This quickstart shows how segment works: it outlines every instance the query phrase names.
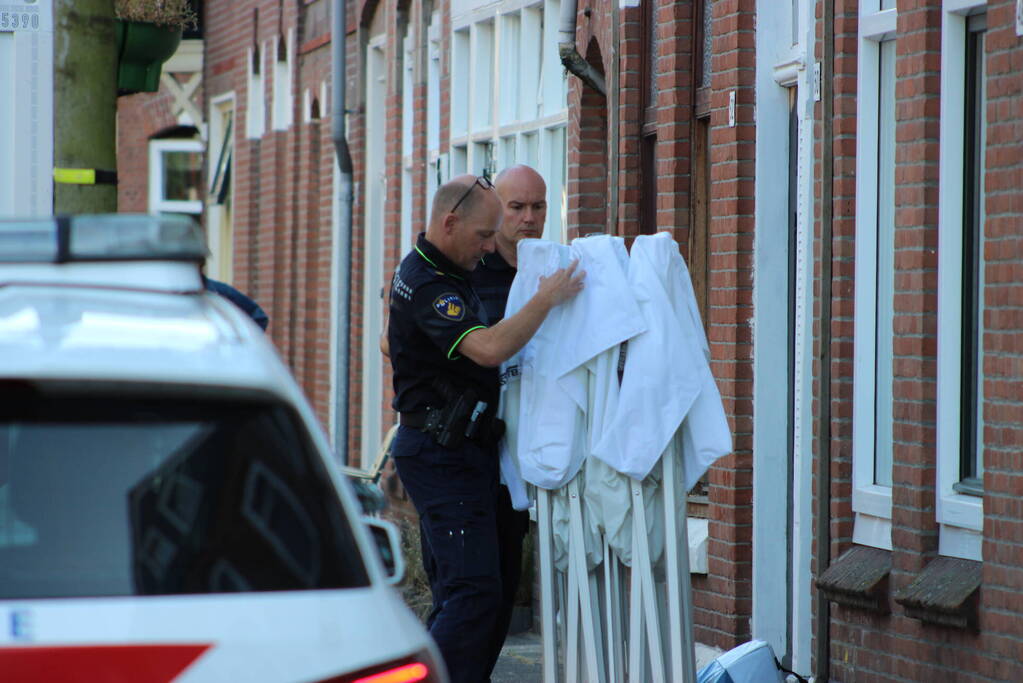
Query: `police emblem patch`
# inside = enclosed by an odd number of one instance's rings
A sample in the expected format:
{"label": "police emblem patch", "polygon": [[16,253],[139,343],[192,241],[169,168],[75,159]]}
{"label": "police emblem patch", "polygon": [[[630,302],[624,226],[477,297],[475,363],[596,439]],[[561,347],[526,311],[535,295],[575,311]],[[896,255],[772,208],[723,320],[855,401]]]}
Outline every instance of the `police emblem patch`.
{"label": "police emblem patch", "polygon": [[465,316],[465,307],[460,297],[454,293],[445,293],[435,299],[433,306],[440,316],[448,320],[455,321],[461,321]]}

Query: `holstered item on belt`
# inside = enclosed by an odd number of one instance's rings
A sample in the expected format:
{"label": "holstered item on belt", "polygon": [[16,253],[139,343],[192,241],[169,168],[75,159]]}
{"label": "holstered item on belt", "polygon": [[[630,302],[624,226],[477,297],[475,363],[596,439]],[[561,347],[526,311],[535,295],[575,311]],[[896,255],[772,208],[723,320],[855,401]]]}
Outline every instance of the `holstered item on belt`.
{"label": "holstered item on belt", "polygon": [[439,445],[448,448],[459,448],[468,439],[480,445],[494,444],[504,433],[504,423],[495,417],[496,408],[479,399],[478,393],[473,388],[457,389],[445,381],[439,380],[434,384],[445,400],[445,405],[440,408],[431,407],[427,409],[421,430],[432,435]]}

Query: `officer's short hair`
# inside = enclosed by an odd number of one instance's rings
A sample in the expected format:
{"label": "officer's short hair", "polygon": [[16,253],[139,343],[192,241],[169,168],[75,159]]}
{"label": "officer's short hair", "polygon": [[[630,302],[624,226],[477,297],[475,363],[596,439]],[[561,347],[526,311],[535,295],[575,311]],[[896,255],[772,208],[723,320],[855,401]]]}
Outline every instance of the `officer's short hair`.
{"label": "officer's short hair", "polygon": [[[450,212],[453,207],[466,192],[470,185],[454,181],[450,181],[439,187],[434,194],[431,215],[431,222]],[[474,188],[465,197],[458,206],[457,213],[462,216],[470,215],[479,205],[483,198],[483,192],[488,191],[481,188]]]}

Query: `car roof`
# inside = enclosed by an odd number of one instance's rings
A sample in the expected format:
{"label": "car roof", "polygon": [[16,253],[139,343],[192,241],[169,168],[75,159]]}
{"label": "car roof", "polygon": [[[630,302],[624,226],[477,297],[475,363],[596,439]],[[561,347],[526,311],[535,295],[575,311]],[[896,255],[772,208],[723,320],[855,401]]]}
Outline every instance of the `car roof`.
{"label": "car roof", "polygon": [[293,400],[301,393],[265,336],[239,309],[222,297],[206,292],[200,266],[205,250],[198,227],[189,218],[118,214],[0,221],[0,377],[39,380],[47,379],[139,382],[219,386],[272,392]]}

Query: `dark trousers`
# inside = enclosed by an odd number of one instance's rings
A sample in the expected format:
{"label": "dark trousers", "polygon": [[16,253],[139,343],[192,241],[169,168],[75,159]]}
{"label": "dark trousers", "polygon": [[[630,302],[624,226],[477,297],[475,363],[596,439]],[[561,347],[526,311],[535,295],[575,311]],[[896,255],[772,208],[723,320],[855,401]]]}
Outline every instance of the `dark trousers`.
{"label": "dark trousers", "polygon": [[495,448],[484,449],[470,442],[457,449],[442,448],[428,434],[403,426],[398,429],[392,449],[398,474],[420,516],[424,550],[424,561],[434,598],[434,608],[428,626],[448,669],[452,683],[481,683],[488,680],[496,656],[492,656],[497,625],[502,612],[503,595],[495,499],[498,493],[498,460]]}
{"label": "dark trousers", "polygon": [[[507,487],[500,485],[496,502],[496,518],[502,591],[501,602],[490,647],[490,665],[487,671],[492,671],[499,657],[508,633],[522,572],[522,548],[529,521],[528,511],[514,510]],[[443,587],[437,583],[436,566],[421,519],[420,524],[422,558],[433,596],[433,607],[427,619],[427,627],[432,626],[433,621],[443,605]]]}

